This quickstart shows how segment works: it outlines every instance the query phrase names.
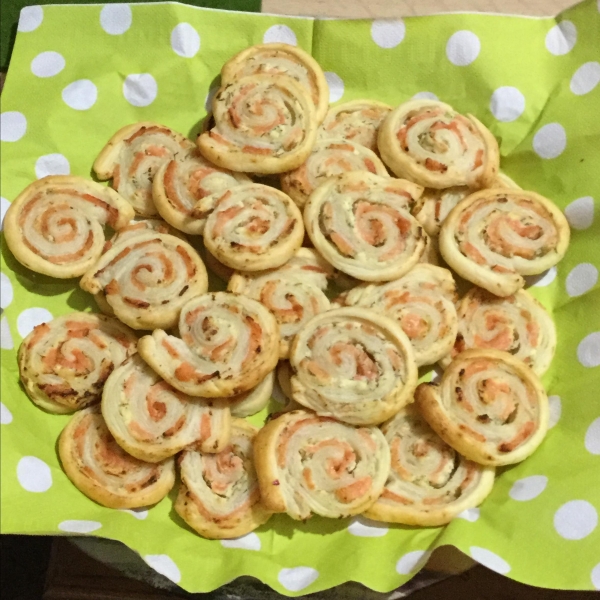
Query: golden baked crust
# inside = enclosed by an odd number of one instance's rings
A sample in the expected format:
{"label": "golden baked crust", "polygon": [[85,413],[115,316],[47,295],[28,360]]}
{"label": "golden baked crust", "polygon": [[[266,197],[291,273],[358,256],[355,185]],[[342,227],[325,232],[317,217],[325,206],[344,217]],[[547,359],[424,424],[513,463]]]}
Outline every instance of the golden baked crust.
{"label": "golden baked crust", "polygon": [[100,412],[100,406],[85,408],[73,416],[59,437],[58,450],[63,469],[73,484],[89,498],[106,507],[119,509],[145,507],[156,503],[166,496],[174,484],[175,476],[174,460],[171,458],[161,463],[147,463],[132,457],[119,447],[108,430]]}
{"label": "golden baked crust", "polygon": [[259,384],[250,390],[239,395],[227,399],[231,412],[232,416],[242,418],[253,415],[266,408],[271,398],[275,377],[275,371],[271,371]]}

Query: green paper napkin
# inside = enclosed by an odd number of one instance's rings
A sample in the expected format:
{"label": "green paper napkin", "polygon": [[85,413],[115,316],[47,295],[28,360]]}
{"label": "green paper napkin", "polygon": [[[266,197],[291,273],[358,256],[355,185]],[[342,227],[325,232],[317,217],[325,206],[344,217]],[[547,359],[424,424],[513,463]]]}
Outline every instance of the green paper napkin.
{"label": "green paper napkin", "polygon": [[4,246],[2,251],[1,384],[2,533],[45,534],[78,533],[118,539],[141,554],[150,565],[189,591],[208,591],[241,575],[253,575],[284,594],[312,593],[354,579],[378,591],[388,591],[410,579],[437,545],[452,544],[481,563],[520,582],[551,588],[600,589],[600,397],[600,290],[598,284],[600,225],[600,14],[597,0],[589,0],[552,19],[457,14],[384,22],[298,19],[207,10],[176,4],[47,6],[24,13],[3,95],[1,124],[2,210],[30,182],[48,173],[71,173],[89,177],[93,159],[112,133],[125,124],[141,120],[155,120],[191,136],[196,131],[221,64],[236,52],[264,40],[293,42],[311,52],[327,72],[332,102],[369,96],[395,105],[417,95],[442,98],[460,111],[476,114],[500,139],[503,170],[524,187],[551,197],[565,212],[572,226],[572,242],[564,261],[541,277],[530,291],[552,312],[558,328],[558,347],[552,368],[543,378],[552,406],[552,428],[540,449],[524,463],[501,471],[491,495],[480,508],[467,511],[445,528],[389,527],[364,520],[327,520],[316,517],[299,524],[280,514],[255,532],[231,542],[207,541],[188,530],[173,510],[170,497],[148,511],[113,511],[94,504],[72,486],[60,468],[54,443],[69,417],[47,415],[30,403],[19,384],[15,353],[23,337],[38,323],[73,310],[96,310],[90,297],[79,290],[76,282],[56,281],[21,268]]}

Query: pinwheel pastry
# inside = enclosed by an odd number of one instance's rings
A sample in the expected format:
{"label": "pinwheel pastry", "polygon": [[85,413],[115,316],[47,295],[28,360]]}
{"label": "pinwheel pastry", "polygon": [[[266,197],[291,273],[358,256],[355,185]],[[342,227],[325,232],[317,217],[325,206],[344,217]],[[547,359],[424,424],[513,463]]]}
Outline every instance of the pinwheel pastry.
{"label": "pinwheel pastry", "polygon": [[556,347],[556,329],[553,321],[542,305],[525,290],[520,290],[508,297],[498,297],[480,288],[474,287],[463,297],[458,305],[458,334],[451,354],[441,361],[443,367],[447,367],[451,360],[464,350],[476,348],[482,349],[491,348],[508,352],[525,363],[538,375],[542,375],[550,366]]}
{"label": "pinwheel pastry", "polygon": [[142,461],[127,454],[116,442],[108,430],[101,414],[99,405],[84,409],[73,416],[59,437],[58,450],[63,469],[71,481],[82,493],[103,506],[120,509],[145,507],[156,503],[166,496],[173,486],[175,478],[175,470],[173,457],[160,463],[150,463]]}
{"label": "pinwheel pastry", "polygon": [[213,453],[219,452],[229,443],[230,427],[230,412],[227,400],[193,398],[175,390],[159,376],[136,354],[119,367],[115,369],[106,382],[102,397],[102,414],[108,428],[120,446],[134,457],[149,462],[159,462],[175,454],[193,442],[204,452]]}
{"label": "pinwheel pastry", "polygon": [[362,99],[343,103],[329,109],[325,118],[318,132],[318,138],[328,138],[333,137],[340,138],[357,143],[378,153],[377,142],[378,131],[382,122],[392,110],[392,106],[373,100]]}
{"label": "pinwheel pastry", "polygon": [[230,280],[228,286],[229,291],[242,294],[259,301],[274,314],[278,322],[281,336],[279,350],[280,358],[288,358],[290,345],[294,337],[313,316],[329,309],[330,303],[324,292],[327,288],[327,281],[333,274],[333,269],[315,250],[301,247],[288,262],[277,269],[252,273],[235,273]]}
{"label": "pinwheel pastry", "polygon": [[232,419],[231,443],[218,454],[204,454],[195,446],[188,447],[180,457],[181,482],[179,493],[174,505],[176,512],[201,536],[211,539],[223,539],[239,537],[252,531],[267,521],[273,513],[264,507],[261,500],[253,456],[253,442],[258,429],[242,419]]}
{"label": "pinwheel pastry", "polygon": [[173,159],[163,164],[154,177],[153,184],[153,197],[156,208],[162,217],[174,227],[188,234],[199,235],[203,232],[205,220],[192,216],[192,210],[199,200],[212,194],[221,194],[230,188],[243,183],[251,183],[250,178],[243,174],[222,169],[210,163],[196,151],[182,158]]}
{"label": "pinwheel pastry", "polygon": [[568,223],[560,209],[549,200],[533,192],[505,189],[490,189],[474,193],[463,200],[452,210],[443,223],[440,234],[440,251],[447,263],[462,277],[498,296],[509,296],[525,285],[524,275],[539,274],[556,264],[564,255],[568,247],[570,234]]}
{"label": "pinwheel pastry", "polygon": [[135,214],[127,202],[114,191],[98,183],[74,176],[47,176],[29,185],[11,204],[4,218],[3,227],[6,244],[18,261],[26,267],[36,272],[62,279],[79,277],[95,263],[101,255],[105,241],[104,226],[109,224],[115,231],[125,227]]}
{"label": "pinwheel pastry", "polygon": [[301,246],[304,235],[302,215],[299,209],[287,195],[280,191],[264,185],[251,183],[237,186],[220,195],[209,196],[199,201],[194,210],[194,214],[206,221],[204,229],[204,243],[208,251],[220,262],[232,268],[244,271],[256,271],[278,267],[288,261]]}
{"label": "pinwheel pastry", "polygon": [[241,78],[259,74],[266,74],[272,77],[284,75],[293,78],[304,89],[309,91],[309,96],[315,108],[315,118],[318,124],[322,122],[326,114],[329,101],[329,89],[322,69],[312,56],[298,47],[282,43],[269,43],[252,46],[242,51],[229,60],[223,67],[221,71],[222,86],[237,81]]}
{"label": "pinwheel pastry", "polygon": [[323,416],[331,416],[354,425],[378,424],[389,418],[411,400],[417,383],[417,367],[412,346],[405,333],[397,322],[372,310],[358,307],[345,307],[319,314],[308,322],[294,339],[290,355],[290,362],[295,373],[291,380],[293,399]]}
{"label": "pinwheel pastry", "polygon": [[497,141],[489,130],[472,115],[462,116],[446,103],[430,100],[412,100],[399,106],[388,115],[380,127],[378,135],[378,147],[384,163],[399,177],[405,177],[425,187],[440,189],[464,185],[476,189],[490,186],[499,171],[499,153]]}
{"label": "pinwheel pastry", "polygon": [[386,178],[363,172],[350,172],[321,184],[311,195],[304,209],[304,219],[307,232],[316,249],[336,268],[353,277],[366,281],[389,281],[402,276],[418,263],[426,247],[426,234],[410,212],[423,191],[421,187],[405,180]]}
{"label": "pinwheel pastry", "polygon": [[253,415],[266,408],[270,400],[272,394],[275,378],[275,371],[271,371],[258,385],[247,392],[232,397],[227,400],[231,411],[232,416],[241,418]]}
{"label": "pinwheel pastry", "polygon": [[483,350],[476,349],[465,351],[456,357],[444,372],[440,384],[422,384],[418,386],[415,397],[420,412],[430,425],[443,440],[467,458],[480,464],[500,466],[520,462],[533,453],[542,441],[547,431],[549,413],[547,396],[538,378],[530,368],[507,352],[490,349]]}
{"label": "pinwheel pastry", "polygon": [[290,77],[274,77],[270,74],[263,73],[240,78],[230,82],[224,83],[213,99],[213,112],[216,125],[210,131],[202,133],[197,139],[198,148],[205,158],[222,168],[251,173],[280,173],[297,168],[308,158],[317,135],[317,122],[314,105],[307,89]]}
{"label": "pinwheel pastry", "polygon": [[38,325],[23,341],[17,354],[21,380],[28,395],[35,404],[50,412],[60,414],[72,412],[100,400],[105,382],[111,372],[136,351],[137,339],[130,329],[115,319],[93,313],[72,313]]}
{"label": "pinwheel pastry", "polygon": [[293,375],[293,370],[288,360],[280,360],[277,366],[276,373],[277,383],[281,392],[285,398],[280,400],[283,406],[278,408],[277,414],[294,410],[304,410],[304,407],[293,399],[291,384],[291,378]]}
{"label": "pinwheel pastry", "polygon": [[104,295],[103,300],[120,320],[135,329],[171,328],[176,325],[181,309],[191,298],[206,292],[208,284],[206,269],[197,252],[185,241],[167,234],[149,232],[138,234],[116,244],[85,274],[79,283],[82,289],[96,295]]}
{"label": "pinwheel pastry", "polygon": [[158,329],[138,342],[138,350],[143,359],[173,387],[192,396],[211,397],[231,397],[254,388],[275,368],[278,358],[279,334],[277,322],[268,309],[258,302],[244,296],[222,292],[214,292],[195,298],[186,304],[181,313],[179,324],[180,339]]}
{"label": "pinwheel pastry", "polygon": [[112,179],[112,187],[131,204],[137,214],[147,217],[158,215],[152,197],[152,185],[153,177],[161,166],[176,157],[183,157],[194,149],[194,143],[166,126],[150,122],[140,122],[123,127],[113,135],[94,162],[93,169],[100,181]]}
{"label": "pinwheel pastry", "polygon": [[358,143],[344,140],[340,138],[325,138],[317,141],[306,162],[296,169],[281,175],[281,189],[290,196],[299,207],[304,207],[311,193],[322,183],[327,179],[347,172],[362,171],[370,172],[383,177],[390,177],[385,166],[374,152]]}
{"label": "pinwheel pastry", "polygon": [[353,306],[367,308],[391,318],[398,322],[413,345],[416,363],[420,366],[433,363],[450,353],[457,335],[457,316],[455,306],[457,296],[455,283],[450,272],[446,269],[427,264],[419,264],[398,280],[380,284],[363,284],[341,295],[336,302],[343,306]]}
{"label": "pinwheel pastry", "polygon": [[267,423],[260,431],[254,443],[254,456],[263,503],[274,512],[286,512],[292,519],[301,520],[309,518],[312,513],[331,518],[342,518],[361,513],[374,503],[383,490],[390,468],[390,451],[382,432],[376,427],[351,427],[334,419],[299,410],[283,414]]}
{"label": "pinwheel pastry", "polygon": [[153,232],[173,235],[187,241],[185,235],[180,231],[176,229],[161,219],[142,219],[132,221],[113,235],[104,245],[103,252],[107,252],[116,244],[139,234]]}
{"label": "pinwheel pastry", "polygon": [[[449,213],[458,203],[473,192],[467,186],[460,186],[440,190],[428,188],[424,190],[423,194],[413,212],[413,214],[425,229],[428,235],[433,236],[438,236],[442,224]],[[522,189],[514,181],[500,172],[490,187],[495,188],[499,188]]]}
{"label": "pinwheel pastry", "polygon": [[391,467],[389,476],[381,496],[365,513],[366,517],[380,521],[410,525],[432,527],[446,524],[462,511],[479,505],[491,491],[494,481],[495,471],[493,467],[485,467],[466,459],[443,441],[430,427],[418,412],[415,405],[411,404],[405,407],[381,427],[390,447],[391,455]]}

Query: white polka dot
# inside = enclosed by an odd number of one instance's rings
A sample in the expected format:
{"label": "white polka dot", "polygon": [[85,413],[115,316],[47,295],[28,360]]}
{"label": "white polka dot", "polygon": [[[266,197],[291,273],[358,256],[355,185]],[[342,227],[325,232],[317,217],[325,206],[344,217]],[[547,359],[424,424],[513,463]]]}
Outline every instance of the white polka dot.
{"label": "white polka dot", "polygon": [[406,28],[404,22],[401,20],[373,20],[371,27],[371,36],[376,45],[385,49],[394,48],[402,42],[405,36]]}
{"label": "white polka dot", "polygon": [[39,27],[43,21],[44,14],[42,7],[38,5],[24,7],[21,11],[18,23],[18,32],[29,32],[33,31]]}
{"label": "white polka dot", "polygon": [[148,510],[146,509],[140,508],[138,509],[121,509],[122,511],[132,515],[134,517],[139,520],[144,520],[146,519],[148,515]]}
{"label": "white polka dot", "polygon": [[555,280],[557,273],[557,267],[553,266],[545,272],[537,276],[533,283],[531,285],[534,287],[545,287],[551,284]]}
{"label": "white polka dot", "polygon": [[420,550],[412,551],[405,554],[396,562],[396,566],[395,568],[397,573],[403,575],[408,575],[422,568],[426,563],[431,553],[430,551]]}
{"label": "white polka dot", "polygon": [[565,282],[567,293],[572,297],[576,297],[582,295],[594,287],[598,280],[598,271],[596,267],[590,263],[582,263],[573,268],[568,275]]}
{"label": "white polka dot", "polygon": [[261,542],[259,538],[256,533],[252,532],[250,533],[234,539],[221,540],[222,546],[226,548],[233,548],[250,550],[259,551],[261,548]]}
{"label": "white polka dot", "polygon": [[10,280],[5,273],[0,273],[0,308],[5,309],[10,305],[13,299],[13,288]]}
{"label": "white polka dot", "polygon": [[131,8],[126,4],[111,4],[103,7],[100,14],[100,23],[103,30],[107,33],[113,35],[120,35],[124,33],[130,28],[132,21],[132,15]]}
{"label": "white polka dot", "polygon": [[565,20],[552,27],[547,34],[545,40],[545,44],[548,51],[554,55],[563,55],[572,50],[577,40],[577,30],[575,25],[570,21]]}
{"label": "white polka dot", "polygon": [[548,425],[549,429],[554,427],[560,419],[562,410],[561,398],[557,395],[552,395],[548,397],[549,407],[549,423]]}
{"label": "white polka dot", "polygon": [[169,579],[175,583],[179,583],[181,579],[181,574],[179,569],[173,560],[167,554],[159,554],[157,555],[148,555],[144,556],[145,562],[156,571]]}
{"label": "white polka dot", "polygon": [[412,98],[413,100],[422,99],[434,100],[438,100],[438,98],[434,93],[426,91],[422,91],[415,94]]}
{"label": "white polka dot", "polygon": [[65,532],[84,534],[90,533],[99,529],[103,526],[98,521],[80,520],[67,520],[62,522],[58,525],[58,529]]}
{"label": "white polka dot", "polygon": [[317,570],[310,567],[301,566],[299,567],[281,569],[278,575],[278,580],[284,588],[290,591],[297,592],[302,590],[310,585],[318,578],[319,574]]}
{"label": "white polka dot", "polygon": [[478,520],[480,516],[480,508],[470,508],[466,509],[457,515],[457,518],[461,518],[470,522],[474,522]]}
{"label": "white polka dot", "polygon": [[24,338],[38,325],[52,320],[53,316],[47,309],[35,307],[33,308],[27,308],[20,313],[17,319],[17,329],[22,338]]}
{"label": "white polka dot", "polygon": [[65,60],[62,55],[54,51],[47,51],[41,53],[34,58],[31,63],[31,70],[34,75],[41,78],[46,78],[54,76],[61,72],[65,66]]}
{"label": "white polka dot", "polygon": [[2,230],[4,217],[10,205],[10,203],[6,198],[2,197],[0,197],[0,230]]}
{"label": "white polka dot", "polygon": [[502,122],[512,122],[522,115],[525,109],[525,99],[523,95],[517,88],[509,86],[498,87],[493,93],[490,102],[490,109],[495,118]]}
{"label": "white polka dot", "polygon": [[557,533],[566,540],[580,540],[586,537],[592,533],[596,527],[598,522],[598,515],[593,505],[584,500],[573,500],[562,505],[556,512],[554,516],[554,527]]}
{"label": "white polka dot", "polygon": [[332,72],[325,72],[325,77],[327,81],[329,88],[329,100],[331,104],[341,99],[344,93],[345,86],[343,81],[336,73]]}
{"label": "white polka dot", "polygon": [[17,478],[21,486],[28,492],[40,493],[45,492],[52,486],[52,477],[50,468],[45,462],[38,458],[33,456],[25,456],[19,460],[17,467]]}
{"label": "white polka dot", "polygon": [[509,496],[514,500],[519,501],[528,501],[533,499],[540,495],[545,489],[548,482],[548,477],[541,475],[536,475],[523,478],[518,480],[514,483],[509,492]]}
{"label": "white polka dot", "polygon": [[496,554],[484,548],[473,546],[470,549],[471,557],[479,563],[493,571],[504,575],[510,572],[511,568],[507,562]]}
{"label": "white polka dot", "polygon": [[572,77],[570,84],[570,88],[573,93],[577,95],[583,95],[592,91],[600,82],[600,62],[590,61],[579,67]]}
{"label": "white polka dot", "polygon": [[594,214],[594,199],[590,196],[584,196],[573,201],[564,209],[565,215],[572,228],[580,230],[589,228],[593,222]]}
{"label": "white polka dot", "polygon": [[150,105],[156,98],[158,90],[157,82],[151,74],[145,73],[141,74],[132,74],[127,76],[123,84],[123,94],[126,100],[135,107],[144,107]]}
{"label": "white polka dot", "polygon": [[22,113],[15,111],[7,111],[0,114],[0,140],[4,142],[15,142],[21,139],[26,132],[27,128],[27,121],[25,117]]}
{"label": "white polka dot", "polygon": [[13,418],[12,414],[5,404],[0,402],[0,424],[2,425],[6,425],[10,424],[13,420]]}
{"label": "white polka dot", "polygon": [[558,123],[549,123],[540,128],[533,137],[533,149],[542,159],[552,159],[558,157],[565,150],[567,141],[564,127]]}
{"label": "white polka dot", "polygon": [[35,167],[35,171],[37,179],[50,175],[68,175],[70,172],[70,167],[68,159],[63,155],[58,153],[54,153],[39,157],[36,162]]}
{"label": "white polka dot", "polygon": [[585,446],[588,452],[594,455],[600,455],[600,417],[593,421],[586,431],[585,440]]}
{"label": "white polka dot", "polygon": [[0,319],[0,348],[10,350],[14,348],[14,344],[6,316]]}
{"label": "white polka dot", "polygon": [[[600,562],[599,564],[595,566],[592,570],[591,575],[591,579],[592,583],[595,588],[595,589],[600,590]],[[599,5],[598,6],[600,12],[600,0],[599,1]]]}
{"label": "white polka dot", "polygon": [[453,34],[449,39],[446,46],[446,54],[450,62],[457,66],[466,66],[472,63],[479,55],[481,47],[480,41],[476,34],[467,30],[461,30]]}
{"label": "white polka dot", "polygon": [[200,36],[194,27],[188,23],[179,23],[172,31],[170,40],[173,51],[180,56],[186,58],[192,58],[197,54],[200,48],[201,42]]}
{"label": "white polka dot", "polygon": [[361,516],[357,516],[352,521],[348,527],[349,534],[359,537],[382,537],[388,533],[389,529],[385,524]]}
{"label": "white polka dot", "polygon": [[87,79],[82,79],[73,82],[64,88],[62,92],[62,100],[71,108],[82,111],[90,109],[96,102],[98,93],[96,85],[91,81]]}
{"label": "white polka dot", "polygon": [[600,332],[595,332],[586,336],[579,344],[577,350],[578,361],[585,367],[590,368],[600,366]]}
{"label": "white polka dot", "polygon": [[263,37],[263,43],[283,43],[291,45],[297,45],[297,38],[295,32],[289,27],[285,25],[273,25],[266,30]]}

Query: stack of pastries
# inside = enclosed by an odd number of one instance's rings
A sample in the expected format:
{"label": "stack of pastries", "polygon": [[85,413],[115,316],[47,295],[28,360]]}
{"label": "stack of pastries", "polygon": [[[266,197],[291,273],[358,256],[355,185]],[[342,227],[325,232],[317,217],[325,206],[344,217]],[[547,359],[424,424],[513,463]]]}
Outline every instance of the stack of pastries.
{"label": "stack of pastries", "polygon": [[[67,476],[84,494],[106,507],[127,508],[153,505],[167,495],[180,475],[175,511],[201,536],[230,539],[251,532],[279,512],[301,521],[315,514],[335,519],[360,514],[385,522],[436,527],[483,501],[493,487],[495,467],[520,462],[538,448],[548,429],[548,399],[539,378],[549,366],[557,343],[553,320],[525,288],[524,276],[540,274],[563,258],[570,238],[567,222],[554,203],[500,175],[498,142],[482,123],[437,100],[412,100],[394,108],[376,101],[357,100],[329,108],[327,83],[319,65],[301,49],[283,44],[265,44],[246,49],[225,63],[209,120],[195,143],[164,125],[144,121],[121,128],[109,141],[92,166],[98,180],[111,180],[111,188],[77,176],[49,176],[29,185],[9,207],[4,229],[8,246],[18,261],[33,271],[58,278],[80,278],[80,287],[92,295],[101,313],[72,313],[37,326],[20,346],[18,358],[22,384],[33,402],[49,413],[74,413],[59,439],[59,455]],[[244,419],[266,408],[276,384],[289,400],[259,429]],[[431,364],[443,371],[439,383],[418,383],[419,369]],[[209,291],[206,266],[227,282],[227,291]],[[459,299],[457,283],[471,286]]]}

